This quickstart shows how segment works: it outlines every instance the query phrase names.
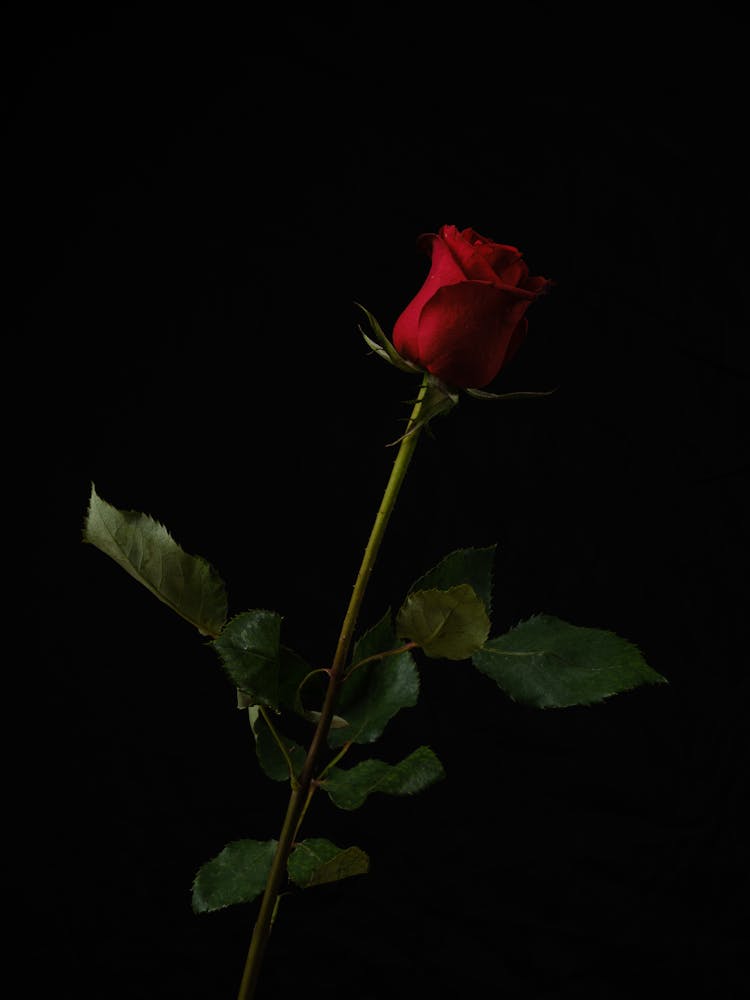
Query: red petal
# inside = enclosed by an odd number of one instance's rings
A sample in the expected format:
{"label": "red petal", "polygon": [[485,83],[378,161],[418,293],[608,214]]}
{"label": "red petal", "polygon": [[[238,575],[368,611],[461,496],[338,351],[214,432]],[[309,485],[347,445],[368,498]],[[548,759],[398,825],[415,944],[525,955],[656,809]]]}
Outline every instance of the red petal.
{"label": "red petal", "polygon": [[441,229],[441,235],[446,245],[462,273],[462,277],[476,281],[488,281],[493,283],[496,279],[496,275],[490,262],[487,260],[483,245],[475,245],[465,239],[462,233],[452,226],[446,226]]}
{"label": "red petal", "polygon": [[418,364],[423,364],[419,351],[418,331],[419,317],[425,304],[441,286],[464,281],[464,275],[441,236],[436,234],[424,234],[420,239],[420,245],[433,254],[430,271],[421,289],[404,310],[395,323],[392,337],[395,348],[404,357]]}
{"label": "red petal", "polygon": [[469,281],[439,288],[422,309],[418,327],[418,348],[421,365],[451,386],[479,388],[489,383],[504,365],[510,344],[528,305],[528,298],[515,294],[515,289],[500,289],[487,282]]}

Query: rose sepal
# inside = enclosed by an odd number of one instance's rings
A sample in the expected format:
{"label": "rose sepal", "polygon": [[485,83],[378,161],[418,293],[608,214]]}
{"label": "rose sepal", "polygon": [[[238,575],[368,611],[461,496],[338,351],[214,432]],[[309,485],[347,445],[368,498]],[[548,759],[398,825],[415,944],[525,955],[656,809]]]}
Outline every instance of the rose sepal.
{"label": "rose sepal", "polygon": [[480,400],[488,400],[492,401],[497,400],[518,399],[547,396],[552,394],[557,391],[557,388],[545,391],[518,391],[500,394],[496,394],[479,389],[469,388],[463,390],[473,398]]}
{"label": "rose sepal", "polygon": [[401,356],[385,334],[377,320],[372,313],[359,303],[353,303],[365,313],[375,338],[370,337],[360,325],[357,326],[364,340],[374,353],[383,360],[401,370],[411,374],[421,374],[422,370]]}
{"label": "rose sepal", "polygon": [[459,403],[459,396],[457,392],[453,391],[443,382],[435,376],[426,374],[427,388],[424,399],[420,418],[401,436],[388,444],[388,448],[398,444],[426,426],[433,418],[454,408]]}

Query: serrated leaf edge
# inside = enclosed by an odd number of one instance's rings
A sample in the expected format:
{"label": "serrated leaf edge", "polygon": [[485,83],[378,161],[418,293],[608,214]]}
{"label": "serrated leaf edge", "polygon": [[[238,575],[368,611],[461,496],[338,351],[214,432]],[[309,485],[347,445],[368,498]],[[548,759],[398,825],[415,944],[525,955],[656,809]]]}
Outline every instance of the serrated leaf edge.
{"label": "serrated leaf edge", "polygon": [[[201,635],[213,638],[218,636],[226,623],[226,585],[221,575],[213,564],[203,556],[190,552],[177,541],[165,524],[146,512],[128,508],[119,508],[102,497],[96,490],[95,483],[90,481],[91,487],[81,537],[82,543],[91,545],[104,554],[167,607],[198,630]],[[224,595],[225,620],[221,624],[218,632],[211,632],[203,628],[201,624],[185,614],[157,588],[146,579],[133,565],[105,523],[103,525],[115,548],[123,553],[123,563],[117,560],[89,536],[95,500],[122,516],[130,515],[143,519],[163,533],[166,540],[187,557],[206,567],[208,573],[221,588]]]}
{"label": "serrated leaf edge", "polygon": [[[412,797],[419,794],[435,783],[445,778],[446,774],[443,764],[429,745],[424,745],[417,748],[400,761],[390,764],[377,758],[368,758],[349,768],[333,768],[329,774],[337,771],[345,774],[355,770],[363,764],[373,761],[384,764],[392,770],[385,773],[365,792],[359,805],[351,807],[343,807],[338,804],[326,787],[328,779],[323,780],[320,784],[337,807],[352,811],[362,805],[371,795],[376,793],[392,795],[398,797]],[[404,764],[417,755],[423,756],[422,751],[427,752],[432,760],[438,765],[439,772],[430,784],[420,789],[394,792],[388,791],[382,792],[379,786],[386,781],[396,768]]]}
{"label": "serrated leaf edge", "polygon": [[[407,596],[424,588],[418,586],[422,580],[438,571],[443,564],[460,553],[482,553],[492,551],[492,557],[489,572],[489,586],[490,598],[489,605],[485,607],[489,616],[492,611],[492,593],[494,585],[494,561],[498,546],[498,542],[485,546],[472,546],[456,548],[445,555],[432,567],[423,573],[412,585],[407,592]],[[426,588],[430,589],[440,589],[438,588]]]}
{"label": "serrated leaf edge", "polygon": [[278,841],[274,839],[263,841],[259,841],[252,838],[238,838],[238,839],[228,842],[217,854],[201,865],[196,874],[191,885],[191,893],[193,900],[193,911],[197,914],[216,912],[234,905],[240,905],[245,902],[252,902],[263,892],[262,888],[252,899],[226,903],[219,906],[208,909],[196,909],[194,905],[196,886],[202,871],[209,865],[216,861],[227,849],[239,844],[245,843],[249,841],[260,844],[273,844],[275,850],[278,845]]}
{"label": "serrated leaf edge", "polygon": [[[534,621],[561,622],[574,628],[599,632],[613,638],[627,645],[641,657],[651,676],[619,688],[600,697],[587,699],[564,705],[546,704],[534,704],[517,699],[493,678],[486,674],[489,680],[493,681],[514,704],[543,711],[588,706],[600,704],[616,695],[629,692],[646,685],[652,686],[669,683],[668,679],[659,673],[647,663],[644,652],[638,644],[614,631],[593,626],[581,626],[541,611],[520,620],[505,633],[490,638],[471,658],[473,663],[474,656],[483,651],[500,656],[532,656],[541,653],[559,657],[554,651],[543,649],[510,651],[487,649],[487,644],[510,633]],[[482,668],[476,667],[483,674]]]}

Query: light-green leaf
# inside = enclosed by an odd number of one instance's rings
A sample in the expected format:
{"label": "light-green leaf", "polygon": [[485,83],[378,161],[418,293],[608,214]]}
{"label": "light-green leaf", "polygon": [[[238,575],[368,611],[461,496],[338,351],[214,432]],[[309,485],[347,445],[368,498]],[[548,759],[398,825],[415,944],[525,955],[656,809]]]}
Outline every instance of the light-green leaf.
{"label": "light-green leaf", "polygon": [[341,809],[352,810],[359,808],[371,793],[378,792],[393,795],[414,795],[446,776],[438,757],[427,747],[420,747],[399,763],[392,765],[376,759],[366,760],[349,769],[331,767],[321,785],[335,805]]}
{"label": "light-green leaf", "polygon": [[225,622],[227,611],[227,597],[224,585],[216,570],[202,557],[187,554],[174,540],[165,527],[148,515],[130,510],[119,510],[100,498],[93,484],[83,530],[83,540],[105,553],[160,600],[193,625],[205,636],[218,636]]}
{"label": "light-green leaf", "polygon": [[639,650],[634,644],[611,632],[594,628],[575,626],[553,616],[539,614],[521,623],[504,635],[491,640],[471,658],[475,666],[494,680],[516,702],[539,708],[564,707],[597,703],[612,695],[646,684],[666,683],[666,679],[648,666]]}
{"label": "light-green leaf", "polygon": [[446,556],[434,567],[417,580],[410,589],[410,593],[426,590],[447,590],[461,584],[469,584],[484,604],[488,616],[491,612],[492,594],[493,564],[497,547],[493,545],[482,548],[471,548],[456,550]]}
{"label": "light-green leaf", "polygon": [[489,634],[490,622],[484,604],[469,584],[461,584],[446,590],[421,590],[409,594],[397,615],[396,630],[398,636],[417,643],[428,657],[455,660],[467,659],[484,645]]}
{"label": "light-green leaf", "polygon": [[342,849],[326,839],[312,838],[300,842],[288,858],[287,869],[290,877],[294,883],[303,888],[307,888],[344,879],[353,876],[367,873],[369,868],[369,859],[365,852],[356,846]]}
{"label": "light-green leaf", "polygon": [[[345,742],[366,743],[372,742],[380,736],[388,723],[401,709],[416,705],[419,692],[419,676],[412,655],[407,651],[393,655],[358,668],[343,684],[336,711],[349,723],[329,731],[328,742],[331,747],[341,747]],[[397,648],[398,644],[393,629],[391,615],[389,610],[379,622],[359,639],[354,648],[352,659],[353,665],[369,656]]]}
{"label": "light-green leaf", "polygon": [[213,859],[202,866],[198,872],[193,883],[192,902],[193,910],[197,913],[211,912],[234,904],[250,902],[263,892],[270,872],[277,844],[275,840],[264,841],[240,840],[229,844]]}
{"label": "light-green leaf", "polygon": [[237,687],[249,700],[249,704],[263,704],[275,709],[279,709],[280,682],[279,677],[281,616],[275,612],[255,608],[236,616],[224,627],[221,633],[212,643],[230,677]]}
{"label": "light-green leaf", "polygon": [[[255,740],[256,752],[260,766],[265,774],[274,781],[285,781],[290,779],[290,772],[288,763],[268,725],[257,706],[251,706],[248,710],[251,727]],[[282,733],[276,728],[277,733],[287,752],[294,774],[298,775],[305,758],[305,750]]]}

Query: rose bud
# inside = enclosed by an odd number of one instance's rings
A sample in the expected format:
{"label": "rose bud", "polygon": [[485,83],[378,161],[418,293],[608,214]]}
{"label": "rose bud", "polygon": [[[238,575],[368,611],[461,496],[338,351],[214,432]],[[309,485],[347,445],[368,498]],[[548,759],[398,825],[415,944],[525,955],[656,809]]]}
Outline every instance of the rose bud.
{"label": "rose bud", "polygon": [[521,254],[516,248],[495,243],[469,228],[459,231],[456,226],[446,225],[436,234],[424,234],[418,242],[432,255],[431,269],[421,289],[397,320],[393,332],[393,346],[403,358],[433,375],[449,386],[460,388],[480,388],[487,385],[512,358],[525,336],[527,325],[525,313],[529,305],[552,284],[547,278],[531,276]]}

